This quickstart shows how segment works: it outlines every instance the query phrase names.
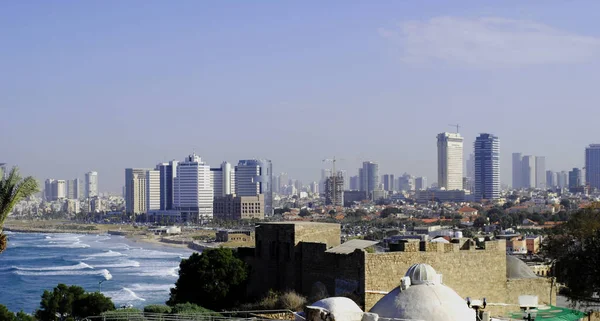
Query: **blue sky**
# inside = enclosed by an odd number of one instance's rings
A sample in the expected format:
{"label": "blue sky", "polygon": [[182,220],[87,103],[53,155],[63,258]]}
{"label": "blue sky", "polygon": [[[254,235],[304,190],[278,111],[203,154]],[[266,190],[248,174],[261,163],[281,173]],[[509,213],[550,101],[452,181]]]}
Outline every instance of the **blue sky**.
{"label": "blue sky", "polygon": [[600,26],[596,16],[600,3],[589,1],[550,1],[525,3],[521,1],[332,1],[328,2],[190,1],[1,1],[0,6],[0,160],[20,167],[24,173],[43,179],[83,177],[85,171],[98,170],[101,191],[120,192],[126,167],[152,167],[163,160],[182,159],[193,150],[214,166],[225,160],[235,163],[243,158],[271,158],[276,172],[284,172],[305,182],[318,179],[322,158],[341,157],[340,166],[353,174],[362,160],[379,161],[381,174],[407,172],[436,181],[436,133],[454,130],[447,124],[460,123],[467,155],[477,134],[487,131],[501,137],[502,183],[510,183],[510,153],[515,152],[547,156],[547,169],[562,170],[582,166],[585,145],[600,142],[599,116]]}

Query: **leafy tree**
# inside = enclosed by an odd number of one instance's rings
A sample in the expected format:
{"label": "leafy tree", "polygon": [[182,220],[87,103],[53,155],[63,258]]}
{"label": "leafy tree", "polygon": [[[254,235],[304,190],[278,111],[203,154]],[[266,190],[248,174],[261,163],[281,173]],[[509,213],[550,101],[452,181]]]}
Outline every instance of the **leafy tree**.
{"label": "leafy tree", "polygon": [[555,274],[558,282],[564,283],[567,289],[565,294],[572,299],[580,299],[591,298],[594,294],[600,292],[600,210],[591,208],[587,208],[575,212],[567,222],[554,228],[551,234],[545,240],[542,248],[545,255],[553,260]]}
{"label": "leafy tree", "polygon": [[0,321],[14,321],[15,316],[13,312],[9,311],[7,307],[3,305],[0,304]]}
{"label": "leafy tree", "polygon": [[76,286],[68,286],[64,284],[59,284],[54,288],[52,292],[45,290],[42,295],[42,299],[40,303],[40,309],[36,311],[36,318],[42,321],[54,321],[60,319],[55,315],[58,314],[71,317],[77,320],[78,319],[93,315],[99,315],[106,311],[114,310],[115,308],[111,300],[100,293],[86,293],[82,287]]}
{"label": "leafy tree", "polygon": [[144,307],[144,312],[147,313],[157,313],[166,314],[171,313],[172,310],[171,307],[170,307],[166,305],[147,305],[149,306]]}
{"label": "leafy tree", "polygon": [[36,318],[33,316],[22,311],[22,310],[18,312],[17,312],[15,317],[14,320],[15,321],[36,321]]}
{"label": "leafy tree", "polygon": [[299,216],[304,217],[310,216],[311,214],[309,210],[307,209],[301,209],[299,213]]}
{"label": "leafy tree", "polygon": [[333,209],[331,210],[330,210],[328,214],[331,215],[335,215],[336,213],[337,212]]}
{"label": "leafy tree", "polygon": [[473,226],[477,228],[481,228],[487,224],[487,222],[486,218],[480,216],[476,218],[473,224]]}
{"label": "leafy tree", "polygon": [[180,264],[179,277],[171,293],[167,304],[173,306],[179,303],[194,303],[210,309],[217,310],[231,307],[238,302],[242,300],[245,293],[245,287],[248,276],[248,268],[244,262],[235,256],[233,250],[226,248],[218,248],[216,249],[208,249],[202,252],[202,254],[194,253],[187,259],[182,260]]}
{"label": "leafy tree", "polygon": [[174,305],[171,310],[171,314],[207,314],[215,316],[220,316],[220,314],[219,314],[214,311],[195,304],[189,303],[181,303]]}
{"label": "leafy tree", "polygon": [[39,190],[37,182],[34,178],[30,176],[25,178],[22,178],[19,173],[17,167],[13,167],[7,176],[0,180],[0,254],[7,248],[8,240],[7,236],[2,233],[2,228],[7,217],[12,210],[14,206],[22,200],[38,192]]}
{"label": "leafy tree", "polygon": [[564,207],[564,208],[568,210],[569,208],[570,210],[571,205],[571,201],[567,199],[563,199],[560,201],[560,205]]}
{"label": "leafy tree", "polygon": [[398,208],[392,207],[388,207],[381,211],[380,216],[382,218],[386,218],[393,214],[396,214],[401,212],[402,211]]}

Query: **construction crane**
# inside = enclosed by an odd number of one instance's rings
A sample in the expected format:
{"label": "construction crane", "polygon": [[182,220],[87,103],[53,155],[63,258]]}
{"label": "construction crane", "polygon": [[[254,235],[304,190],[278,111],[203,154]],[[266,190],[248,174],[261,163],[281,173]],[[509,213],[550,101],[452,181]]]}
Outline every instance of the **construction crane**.
{"label": "construction crane", "polygon": [[336,168],[336,160],[335,156],[331,159],[323,159],[323,162],[331,162],[332,164],[332,174],[331,174],[333,181],[333,195],[332,202],[335,209],[336,203],[336,191],[337,187],[336,182],[337,175]]}
{"label": "construction crane", "polygon": [[459,128],[462,127],[458,124],[449,124],[449,126],[454,127],[456,127],[456,133],[459,133]]}

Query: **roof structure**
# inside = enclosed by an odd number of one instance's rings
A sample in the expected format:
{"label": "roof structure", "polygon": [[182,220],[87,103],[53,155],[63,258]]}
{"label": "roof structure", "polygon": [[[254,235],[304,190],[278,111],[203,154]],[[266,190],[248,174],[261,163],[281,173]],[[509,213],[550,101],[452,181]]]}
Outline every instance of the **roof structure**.
{"label": "roof structure", "polygon": [[373,241],[354,239],[332,248],[326,251],[326,253],[343,254],[349,254],[353,253],[356,249],[361,249],[361,250],[374,245],[379,242]]}
{"label": "roof structure", "polygon": [[534,278],[538,278],[538,276],[534,274],[532,270],[527,266],[525,262],[516,257],[507,254],[506,259],[506,274],[507,278],[512,279]]}

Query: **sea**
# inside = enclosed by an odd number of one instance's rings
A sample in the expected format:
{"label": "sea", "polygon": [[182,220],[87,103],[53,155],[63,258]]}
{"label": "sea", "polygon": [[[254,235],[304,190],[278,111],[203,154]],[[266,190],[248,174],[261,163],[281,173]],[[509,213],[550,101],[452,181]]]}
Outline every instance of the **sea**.
{"label": "sea", "polygon": [[5,231],[9,238],[8,249],[0,255],[0,304],[7,306],[10,311],[23,311],[31,313],[39,307],[41,296],[44,290],[51,290],[60,283],[82,286],[87,292],[99,291],[111,298],[117,307],[130,305],[140,308],[150,304],[163,304],[168,300],[170,291],[178,277],[178,271],[181,260],[191,255],[191,250],[131,241],[122,236],[103,235],[37,233],[14,233]]}

